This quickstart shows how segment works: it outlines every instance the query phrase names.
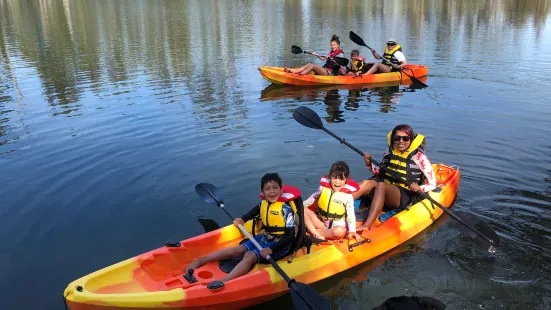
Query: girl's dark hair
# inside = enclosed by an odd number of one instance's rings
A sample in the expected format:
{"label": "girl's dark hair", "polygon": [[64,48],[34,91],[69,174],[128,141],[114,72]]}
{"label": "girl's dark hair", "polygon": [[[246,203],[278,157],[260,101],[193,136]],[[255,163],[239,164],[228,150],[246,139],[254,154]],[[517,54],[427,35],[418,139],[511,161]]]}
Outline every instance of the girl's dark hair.
{"label": "girl's dark hair", "polygon": [[329,177],[341,177],[348,178],[350,174],[350,170],[348,165],[343,161],[336,161],[331,167],[329,171]]}
{"label": "girl's dark hair", "polygon": [[277,182],[280,187],[282,187],[282,180],[278,174],[276,173],[266,173],[261,179],[261,190],[263,190],[263,188],[266,183],[274,181]]}
{"label": "girl's dark hair", "polygon": [[396,134],[398,131],[402,131],[406,133],[410,138],[410,141],[414,139],[414,132],[412,128],[408,125],[404,124],[399,124],[401,125],[397,125],[392,131],[391,138],[391,142],[393,146],[394,142],[394,138]]}
{"label": "girl's dark hair", "polygon": [[337,36],[335,33],[332,37],[330,42],[334,41],[338,43],[340,46],[340,41],[338,36]]}

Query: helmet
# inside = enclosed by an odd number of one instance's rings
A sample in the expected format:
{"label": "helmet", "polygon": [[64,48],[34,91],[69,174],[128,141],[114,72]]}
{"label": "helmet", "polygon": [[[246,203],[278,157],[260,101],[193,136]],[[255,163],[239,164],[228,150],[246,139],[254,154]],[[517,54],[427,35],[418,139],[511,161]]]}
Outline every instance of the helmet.
{"label": "helmet", "polygon": [[386,43],[387,44],[397,44],[396,41],[396,39],[394,37],[390,37]]}

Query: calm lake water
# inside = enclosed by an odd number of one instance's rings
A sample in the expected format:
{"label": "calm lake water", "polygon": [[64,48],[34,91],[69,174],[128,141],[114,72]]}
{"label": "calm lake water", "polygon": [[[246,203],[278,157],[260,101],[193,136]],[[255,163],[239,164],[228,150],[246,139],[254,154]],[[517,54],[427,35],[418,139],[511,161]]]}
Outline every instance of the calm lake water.
{"label": "calm lake water", "polygon": [[[317,188],[319,178],[336,159],[348,162],[357,181],[369,176],[361,157],[322,132],[302,127],[292,119],[292,110],[303,104],[320,114],[330,129],[361,149],[377,155],[384,151],[386,133],[399,123],[407,123],[428,137],[428,155],[431,160],[461,167],[461,185],[454,208],[473,213],[488,222],[501,238],[503,246],[493,255],[476,248],[444,219],[394,251],[313,286],[341,309],[370,309],[392,296],[416,294],[437,297],[451,309],[551,309],[551,109],[548,79],[551,74],[551,3],[538,0],[422,1],[156,1],[100,0],[18,1],[0,0],[0,288],[2,309],[62,309],[62,293],[68,282],[98,269],[163,245],[168,238],[184,239],[203,233],[197,216],[215,219],[221,226],[230,223],[224,213],[200,201],[193,190],[196,182],[211,182],[224,190],[226,205],[237,215],[257,204],[260,177],[267,172],[279,172],[285,182],[300,187],[306,197]],[[256,70],[260,65],[297,66],[317,60],[311,56],[290,54],[290,45],[326,52],[332,33],[339,35],[346,55],[354,48],[370,58],[370,53],[347,39],[350,30],[360,34],[369,45],[381,52],[388,37],[394,36],[403,46],[408,62],[426,64],[430,69],[426,90],[413,90],[400,86],[348,90],[336,88],[310,89],[271,86]],[[288,295],[260,307],[290,307]]]}

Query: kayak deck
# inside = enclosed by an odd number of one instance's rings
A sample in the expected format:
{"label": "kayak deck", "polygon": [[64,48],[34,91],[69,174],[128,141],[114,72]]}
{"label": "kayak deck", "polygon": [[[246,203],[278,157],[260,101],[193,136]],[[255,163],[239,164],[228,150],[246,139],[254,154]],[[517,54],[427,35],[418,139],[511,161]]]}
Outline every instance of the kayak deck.
{"label": "kayak deck", "polygon": [[[262,66],[258,68],[262,76],[271,83],[278,84],[282,84],[308,86],[320,85],[365,84],[394,83],[411,84],[411,79],[405,74],[401,74],[399,71],[386,73],[381,73],[358,76],[324,76],[311,74],[303,75],[286,72],[284,68],[279,67]],[[428,67],[418,64],[409,64],[404,66],[404,72],[417,78],[424,77],[428,74]]]}
{"label": "kayak deck", "polygon": [[[198,282],[190,283],[183,277],[184,269],[192,260],[215,251],[237,245],[246,237],[232,224],[217,230],[181,241],[179,246],[166,246],[137,256],[97,271],[74,281],[68,285],[64,293],[71,310],[141,309],[235,309],[257,304],[288,293],[287,284],[270,264],[257,264],[246,275],[227,282],[222,289],[215,291],[209,290],[206,285],[225,276],[218,262],[212,262],[198,268],[193,272]],[[350,251],[348,246],[355,241],[341,240],[312,245],[310,254],[304,247],[278,262],[289,277],[305,283],[313,283],[332,276],[386,252],[415,236],[439,218],[443,211],[425,199],[392,217],[383,223],[377,220],[371,230],[361,232],[362,238],[369,238],[371,242],[361,244]],[[448,208],[455,198],[459,183],[460,170],[436,163],[433,167],[441,192],[430,192],[430,196]],[[245,226],[250,232],[252,228],[250,220]],[[292,263],[287,262],[292,257]]]}

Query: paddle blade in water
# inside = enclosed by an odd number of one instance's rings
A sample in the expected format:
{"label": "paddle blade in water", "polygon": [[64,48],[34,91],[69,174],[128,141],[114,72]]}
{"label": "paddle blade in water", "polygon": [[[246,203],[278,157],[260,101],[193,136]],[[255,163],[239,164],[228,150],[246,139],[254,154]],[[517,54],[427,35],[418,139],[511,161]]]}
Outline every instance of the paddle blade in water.
{"label": "paddle blade in water", "polygon": [[303,52],[303,50],[299,47],[295,45],[292,45],[291,53],[292,52],[294,54],[302,54]]}
{"label": "paddle blade in water", "polygon": [[461,211],[454,211],[453,213],[462,219],[466,223],[473,227],[493,242],[492,244],[460,223],[455,221],[453,222],[452,227],[457,228],[462,234],[471,238],[478,244],[485,247],[488,247],[488,251],[493,252],[500,246],[500,239],[492,228],[484,221],[480,219],[473,214],[467,212]]}
{"label": "paddle blade in water", "polygon": [[411,72],[413,75],[413,71],[410,69],[405,68],[405,69],[402,70],[402,73],[409,77],[411,79],[412,83],[412,85],[410,85],[410,88],[417,89],[421,89],[427,87],[429,86],[425,84],[415,77],[414,76],[407,73],[406,74],[406,70],[411,70]]}
{"label": "paddle blade in water", "polygon": [[195,186],[195,189],[200,198],[204,201],[208,203],[215,203],[217,204],[218,202],[223,200],[223,196],[214,185],[207,183],[200,183]]}
{"label": "paddle blade in water", "polygon": [[350,31],[349,36],[350,40],[359,45],[364,46],[368,48],[370,48],[370,47],[366,45],[362,38],[360,37],[352,31]]}
{"label": "paddle blade in water", "polygon": [[328,301],[323,298],[318,292],[311,287],[303,283],[293,281],[289,283],[290,291],[294,306],[294,308],[299,310],[306,309],[332,310],[332,308]]}
{"label": "paddle blade in water", "polygon": [[303,106],[299,106],[293,113],[293,117],[296,121],[305,126],[311,128],[317,129],[321,129],[323,128],[323,124],[320,118],[317,114],[317,113],[310,109],[310,108]]}
{"label": "paddle blade in water", "polygon": [[206,233],[219,229],[220,227],[218,223],[212,219],[198,218],[198,220],[202,227],[204,228],[205,232]]}

